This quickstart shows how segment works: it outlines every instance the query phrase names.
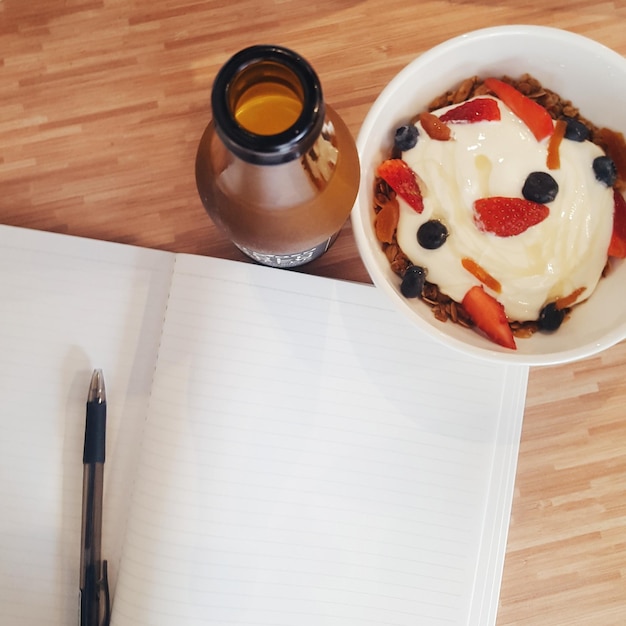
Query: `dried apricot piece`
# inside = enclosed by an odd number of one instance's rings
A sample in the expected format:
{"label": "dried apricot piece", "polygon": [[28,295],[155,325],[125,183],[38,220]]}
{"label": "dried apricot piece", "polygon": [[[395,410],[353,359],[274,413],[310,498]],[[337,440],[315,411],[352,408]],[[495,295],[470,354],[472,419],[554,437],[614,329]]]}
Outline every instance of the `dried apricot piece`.
{"label": "dried apricot piece", "polygon": [[375,233],[378,240],[383,243],[392,243],[399,219],[399,202],[394,198],[386,202],[376,216],[375,223]]}
{"label": "dried apricot piece", "polygon": [[557,120],[555,124],[554,131],[549,140],[547,151],[547,157],[546,164],[549,170],[560,169],[560,156],[559,149],[567,127],[567,123],[563,120]]}
{"label": "dried apricot piece", "polygon": [[424,112],[419,115],[419,121],[422,125],[423,128],[430,138],[434,140],[445,141],[449,140],[451,137],[451,133],[450,128],[435,115],[429,112]]}
{"label": "dried apricot piece", "polygon": [[482,283],[497,293],[501,292],[501,283],[496,279],[474,260],[468,257],[464,257],[461,261],[463,267],[474,276]]}
{"label": "dried apricot piece", "polygon": [[562,310],[567,308],[573,305],[581,294],[585,291],[585,287],[580,287],[575,289],[572,293],[567,296],[561,298],[557,298],[554,303],[557,310]]}

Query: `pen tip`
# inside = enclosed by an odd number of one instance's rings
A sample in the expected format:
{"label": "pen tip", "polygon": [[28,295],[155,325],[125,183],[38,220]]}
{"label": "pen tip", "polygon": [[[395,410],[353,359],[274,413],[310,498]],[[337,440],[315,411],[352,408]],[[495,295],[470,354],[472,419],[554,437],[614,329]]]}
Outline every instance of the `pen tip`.
{"label": "pen tip", "polygon": [[106,402],[106,394],[103,373],[101,369],[95,369],[93,372],[90,384],[88,398],[88,402]]}

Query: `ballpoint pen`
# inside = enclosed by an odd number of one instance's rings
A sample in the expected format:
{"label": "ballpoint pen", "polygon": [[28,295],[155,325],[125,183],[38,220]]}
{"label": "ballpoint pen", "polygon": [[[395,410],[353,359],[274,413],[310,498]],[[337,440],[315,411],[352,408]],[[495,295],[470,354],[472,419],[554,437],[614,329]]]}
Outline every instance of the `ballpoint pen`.
{"label": "ballpoint pen", "polygon": [[107,572],[107,562],[101,559],[102,509],[103,487],[103,473],[105,458],[106,420],[106,395],[102,370],[96,369],[93,373],[90,384],[86,408],[86,418],[83,463],[84,467],[81,542],[80,583],[80,626],[107,626],[110,618],[110,605]]}

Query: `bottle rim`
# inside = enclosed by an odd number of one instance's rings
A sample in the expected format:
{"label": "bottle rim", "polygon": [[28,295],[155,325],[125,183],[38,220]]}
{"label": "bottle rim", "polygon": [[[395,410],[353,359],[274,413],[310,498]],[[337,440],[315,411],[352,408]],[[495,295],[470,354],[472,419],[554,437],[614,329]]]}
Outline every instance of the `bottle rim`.
{"label": "bottle rim", "polygon": [[[216,76],[211,93],[211,103],[216,132],[229,150],[247,162],[262,164],[277,164],[287,162],[299,157],[309,149],[321,132],[325,115],[325,109],[320,81],[312,66],[301,56],[289,48],[273,45],[254,45],[240,51],[231,57],[222,67]],[[230,102],[230,92],[232,84],[243,71],[254,65],[268,62],[272,62],[285,67],[293,73],[299,82],[302,90],[302,110],[294,123],[282,132],[271,135],[262,135],[252,132],[241,125],[235,118]]]}

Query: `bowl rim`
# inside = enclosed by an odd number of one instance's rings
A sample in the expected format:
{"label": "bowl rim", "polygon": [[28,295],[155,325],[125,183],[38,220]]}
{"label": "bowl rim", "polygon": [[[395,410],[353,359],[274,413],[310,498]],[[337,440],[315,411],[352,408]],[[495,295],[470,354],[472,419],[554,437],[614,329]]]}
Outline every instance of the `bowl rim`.
{"label": "bowl rim", "polygon": [[534,354],[511,351],[496,345],[485,347],[469,344],[445,332],[444,324],[440,323],[441,328],[429,323],[413,310],[409,301],[401,297],[399,293],[381,273],[371,245],[371,239],[366,231],[367,217],[365,208],[361,208],[362,198],[368,194],[369,177],[364,170],[362,156],[372,127],[398,86],[406,83],[407,78],[423,65],[429,65],[437,58],[473,41],[511,36],[533,36],[568,41],[602,56],[617,64],[626,64],[626,58],[603,44],[580,34],[550,26],[519,24],[494,26],[473,30],[448,39],[423,52],[403,67],[384,87],[368,111],[357,136],[356,143],[361,165],[361,177],[358,194],[351,213],[352,228],[360,256],[373,283],[387,295],[396,308],[420,330],[451,349],[481,359],[523,366],[546,366],[576,361],[592,356],[613,346],[626,338],[626,319],[600,338],[569,349]]}

